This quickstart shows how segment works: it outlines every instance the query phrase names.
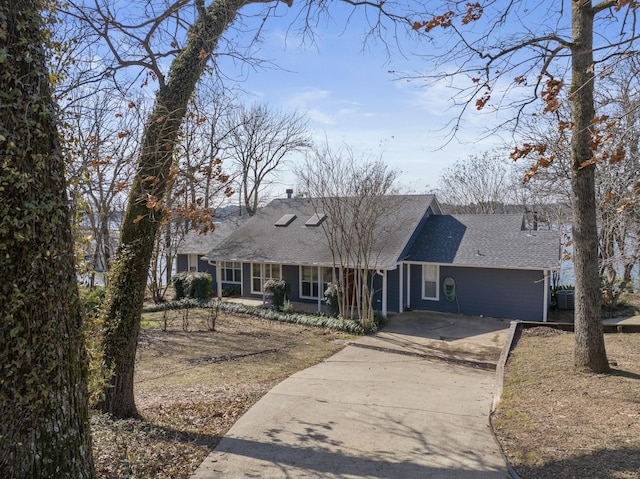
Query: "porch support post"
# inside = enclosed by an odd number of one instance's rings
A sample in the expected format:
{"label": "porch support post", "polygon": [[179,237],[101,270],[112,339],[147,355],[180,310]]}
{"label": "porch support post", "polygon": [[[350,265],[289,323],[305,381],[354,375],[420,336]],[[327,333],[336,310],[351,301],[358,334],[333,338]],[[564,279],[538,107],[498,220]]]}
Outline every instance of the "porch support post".
{"label": "porch support post", "polygon": [[[266,291],[264,287],[265,269],[265,265],[263,262],[260,267],[260,276],[262,295],[262,305],[264,309],[266,306]],[[251,279],[252,289],[253,287],[253,264],[250,265],[251,271]]]}
{"label": "porch support post", "polygon": [[409,309],[411,306],[411,264],[409,264],[407,270],[407,298],[406,305]]}
{"label": "porch support post", "polygon": [[543,304],[543,323],[548,321],[549,295],[549,281],[550,271],[543,270],[544,285]]}
{"label": "porch support post", "polygon": [[221,261],[216,261],[215,265],[216,269],[217,296],[218,300],[222,298],[222,274]]}
{"label": "porch support post", "polygon": [[399,268],[399,296],[398,313],[402,313],[404,308],[403,307],[404,285],[404,263],[400,263]]}
{"label": "porch support post", "polygon": [[317,268],[318,288],[317,309],[317,313],[320,314],[321,312],[321,302],[323,295],[324,291],[321,291],[322,287],[322,282],[323,278],[321,276],[321,268],[319,265]]}
{"label": "porch support post", "polygon": [[382,297],[382,314],[385,318],[387,315],[387,270],[383,270],[383,274]]}

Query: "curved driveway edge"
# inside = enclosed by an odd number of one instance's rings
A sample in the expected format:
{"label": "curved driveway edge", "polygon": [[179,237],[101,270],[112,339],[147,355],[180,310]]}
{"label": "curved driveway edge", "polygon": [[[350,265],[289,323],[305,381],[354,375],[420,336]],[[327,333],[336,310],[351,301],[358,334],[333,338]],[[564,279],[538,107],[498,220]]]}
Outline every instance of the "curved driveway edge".
{"label": "curved driveway edge", "polygon": [[[349,346],[324,362],[295,374],[272,389],[237,422],[195,473],[195,479],[224,478],[475,478],[494,479],[510,477],[490,428],[488,420],[495,379],[493,371],[384,350]],[[417,329],[414,336],[405,331],[408,343],[422,342]],[[389,331],[401,324],[403,315],[393,318]],[[429,326],[429,317],[424,317],[415,326]],[[484,326],[484,319],[477,318],[476,326]],[[401,335],[397,334],[393,343],[401,344]],[[451,329],[450,317],[445,326]],[[457,340],[451,337],[438,341]],[[496,341],[492,332],[490,342]]]}

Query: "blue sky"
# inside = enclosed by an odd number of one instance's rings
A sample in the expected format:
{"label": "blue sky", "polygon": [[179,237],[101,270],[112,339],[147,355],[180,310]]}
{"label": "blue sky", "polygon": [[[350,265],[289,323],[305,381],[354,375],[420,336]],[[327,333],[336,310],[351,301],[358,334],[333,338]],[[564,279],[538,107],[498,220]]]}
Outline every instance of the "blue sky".
{"label": "blue sky", "polygon": [[[247,93],[244,99],[247,103],[266,102],[274,109],[306,113],[313,136],[320,143],[326,138],[332,144],[346,144],[358,155],[382,159],[392,168],[401,171],[399,184],[404,192],[422,193],[435,186],[442,170],[461,158],[491,148],[492,142],[482,139],[480,128],[487,123],[486,115],[471,114],[466,118],[464,131],[454,140],[445,145],[446,124],[458,113],[448,99],[450,94],[444,86],[426,87],[423,82],[402,80],[388,71],[413,71],[425,68],[418,60],[405,58],[395,49],[388,53],[381,43],[363,45],[365,24],[354,17],[345,30],[343,21],[328,20],[316,27],[316,44],[304,40],[290,26],[294,15],[284,11],[285,17],[267,19],[257,57],[270,60],[279,67],[246,72],[223,67],[226,75],[243,79],[241,86]],[[427,48],[401,39],[406,51]],[[282,187],[294,186],[290,177],[285,175]]]}

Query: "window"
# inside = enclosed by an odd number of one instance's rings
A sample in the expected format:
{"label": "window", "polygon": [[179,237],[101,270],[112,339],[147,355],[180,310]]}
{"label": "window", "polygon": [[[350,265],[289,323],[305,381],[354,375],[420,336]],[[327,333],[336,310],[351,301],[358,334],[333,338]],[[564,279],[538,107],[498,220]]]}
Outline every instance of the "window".
{"label": "window", "polygon": [[279,227],[286,227],[298,217],[294,214],[284,214],[274,225],[274,226]]}
{"label": "window", "polygon": [[[329,283],[333,281],[333,268],[310,266],[301,266],[300,277],[301,282],[300,287],[300,297],[314,299],[316,299],[323,296],[327,288]],[[320,277],[318,277],[318,273],[320,273]]]}
{"label": "window", "polygon": [[251,283],[252,293],[262,293],[264,283],[270,279],[281,279],[282,276],[281,271],[281,265],[277,264],[268,264],[252,263],[252,281]]}
{"label": "window", "polygon": [[236,283],[241,284],[241,280],[242,264],[239,262],[222,262],[221,271],[222,281],[228,283]]}
{"label": "window", "polygon": [[190,272],[197,272],[198,270],[198,255],[196,254],[188,254],[188,266],[187,270]]}
{"label": "window", "polygon": [[439,279],[439,267],[435,265],[423,265],[423,280],[422,299],[437,300],[439,299],[439,291],[438,287]]}
{"label": "window", "polygon": [[311,217],[305,222],[305,226],[318,226],[323,222],[326,217],[327,216],[321,213],[319,214],[315,214]]}

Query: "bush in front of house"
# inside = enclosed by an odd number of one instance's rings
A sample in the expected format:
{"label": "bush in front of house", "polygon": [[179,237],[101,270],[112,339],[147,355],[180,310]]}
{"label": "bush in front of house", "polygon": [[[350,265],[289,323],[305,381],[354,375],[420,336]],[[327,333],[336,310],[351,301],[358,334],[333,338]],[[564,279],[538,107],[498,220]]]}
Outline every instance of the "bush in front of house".
{"label": "bush in front of house", "polygon": [[285,302],[289,295],[289,285],[285,280],[281,279],[270,279],[264,283],[264,288],[267,293],[271,295],[272,301],[272,307],[277,310],[281,310],[284,306]]}
{"label": "bush in front of house", "polygon": [[241,295],[241,287],[238,285],[230,285],[222,289],[222,296],[225,297],[236,297]]}
{"label": "bush in front of house", "polygon": [[339,299],[338,292],[339,285],[336,283],[329,283],[324,293],[324,298],[327,305],[329,309],[329,315],[333,317],[338,317],[340,313]]}
{"label": "bush in front of house", "polygon": [[172,281],[174,287],[176,300],[180,300],[184,298],[191,298],[203,301],[207,300],[211,297],[212,277],[209,273],[201,272],[182,272],[173,276]]}
{"label": "bush in front of house", "polygon": [[321,327],[338,331],[342,331],[359,335],[366,334],[373,331],[366,331],[359,321],[318,315],[311,315],[298,313],[288,314],[271,309],[265,309],[246,305],[238,303],[222,303],[221,308],[230,313],[243,314],[248,314],[271,320],[308,326]]}

